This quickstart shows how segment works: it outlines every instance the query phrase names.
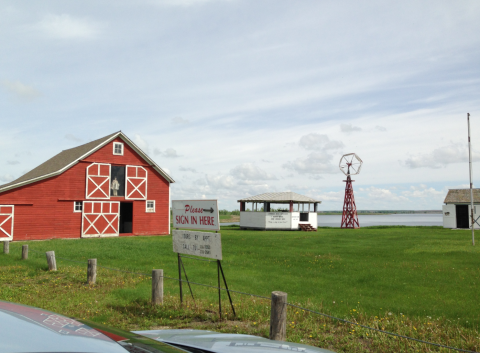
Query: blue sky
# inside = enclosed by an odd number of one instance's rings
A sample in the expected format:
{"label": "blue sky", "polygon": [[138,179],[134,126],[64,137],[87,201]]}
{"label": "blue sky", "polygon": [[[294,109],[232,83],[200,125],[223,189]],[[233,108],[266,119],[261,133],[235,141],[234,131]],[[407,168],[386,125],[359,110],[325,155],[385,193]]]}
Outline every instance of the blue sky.
{"label": "blue sky", "polygon": [[[356,152],[364,161],[361,174],[355,177],[354,189],[358,209],[440,209],[448,188],[468,187],[467,138],[466,112],[471,112],[472,142],[476,162],[480,151],[480,1],[378,1],[194,0],[84,1],[80,2],[50,1],[35,2],[0,0],[0,184],[14,179],[61,151],[122,129],[178,182],[172,185],[172,199],[217,198],[221,208],[238,209],[237,199],[265,192],[293,191],[322,200],[322,210],[341,209],[345,180],[337,165],[343,153]],[[474,183],[480,176],[479,163],[474,162]]]}

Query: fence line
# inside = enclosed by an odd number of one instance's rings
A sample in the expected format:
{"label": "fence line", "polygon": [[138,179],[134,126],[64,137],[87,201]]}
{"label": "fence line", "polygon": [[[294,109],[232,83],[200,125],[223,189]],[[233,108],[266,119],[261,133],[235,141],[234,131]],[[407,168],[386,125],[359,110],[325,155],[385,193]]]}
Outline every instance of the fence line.
{"label": "fence line", "polygon": [[[325,317],[348,324],[389,335],[406,339],[417,342],[434,346],[441,348],[444,348],[461,352],[472,353],[479,353],[479,352],[448,346],[403,335],[360,324],[355,322],[340,318],[303,307],[287,302],[286,305],[292,307]],[[163,275],[163,278],[196,285],[230,292],[258,298],[270,300],[271,298],[255,294],[228,289],[210,285],[180,279]],[[110,270],[132,274],[141,275],[151,278],[151,274],[149,274],[124,270],[97,265],[97,268],[102,268]],[[57,257],[59,259],[71,262],[86,264],[88,261],[80,261]],[[45,252],[29,249],[31,251],[42,254]]]}

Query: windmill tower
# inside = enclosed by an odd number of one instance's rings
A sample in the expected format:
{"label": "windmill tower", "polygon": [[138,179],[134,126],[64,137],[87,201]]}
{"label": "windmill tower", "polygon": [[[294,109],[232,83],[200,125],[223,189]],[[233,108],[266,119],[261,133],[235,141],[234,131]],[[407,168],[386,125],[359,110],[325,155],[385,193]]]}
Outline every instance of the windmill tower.
{"label": "windmill tower", "polygon": [[341,228],[360,228],[358,218],[356,206],[354,198],[353,188],[352,183],[355,180],[351,180],[351,175],[355,175],[359,174],[363,161],[354,153],[352,153],[343,155],[340,161],[339,166],[341,171],[347,176],[347,180],[343,180],[346,184],[343,209],[342,217]]}

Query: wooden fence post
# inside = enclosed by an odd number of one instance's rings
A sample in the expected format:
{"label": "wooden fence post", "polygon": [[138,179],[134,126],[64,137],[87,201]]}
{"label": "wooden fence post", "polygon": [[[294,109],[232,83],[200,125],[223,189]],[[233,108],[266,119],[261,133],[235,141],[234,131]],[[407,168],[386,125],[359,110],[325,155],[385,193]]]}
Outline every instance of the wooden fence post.
{"label": "wooden fence post", "polygon": [[48,251],[47,253],[46,251],[46,256],[49,269],[49,271],[56,271],[57,269],[55,257],[55,255],[54,251]]}
{"label": "wooden fence post", "polygon": [[163,304],[163,269],[156,269],[152,270],[152,304],[154,305]]}
{"label": "wooden fence post", "polygon": [[22,245],[22,260],[27,260],[28,258],[28,245]]}
{"label": "wooden fence post", "polygon": [[3,242],[4,254],[9,254],[9,243],[11,242],[7,241],[5,241]]}
{"label": "wooden fence post", "polygon": [[97,260],[98,259],[90,259],[88,260],[87,275],[87,283],[90,284],[95,284],[96,282],[97,261]]}
{"label": "wooden fence post", "polygon": [[273,291],[271,299],[271,309],[270,330],[270,334],[269,338],[272,340],[285,341],[286,337],[286,331],[287,309],[287,293],[279,291]]}

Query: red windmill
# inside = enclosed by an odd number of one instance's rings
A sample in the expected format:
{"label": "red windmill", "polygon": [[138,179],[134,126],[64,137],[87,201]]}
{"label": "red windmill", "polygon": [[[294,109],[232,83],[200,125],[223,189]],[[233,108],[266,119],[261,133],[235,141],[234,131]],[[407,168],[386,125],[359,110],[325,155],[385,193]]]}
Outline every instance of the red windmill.
{"label": "red windmill", "polygon": [[363,161],[354,153],[352,153],[343,155],[340,161],[339,165],[340,169],[347,177],[346,184],[344,201],[342,217],[341,228],[360,228],[358,218],[356,206],[354,196],[352,183],[354,180],[349,176],[359,174]]}

